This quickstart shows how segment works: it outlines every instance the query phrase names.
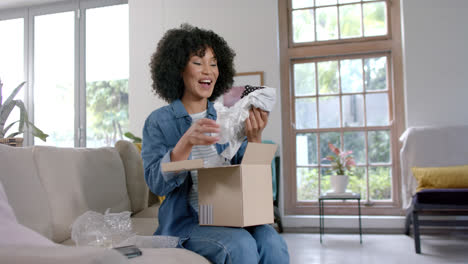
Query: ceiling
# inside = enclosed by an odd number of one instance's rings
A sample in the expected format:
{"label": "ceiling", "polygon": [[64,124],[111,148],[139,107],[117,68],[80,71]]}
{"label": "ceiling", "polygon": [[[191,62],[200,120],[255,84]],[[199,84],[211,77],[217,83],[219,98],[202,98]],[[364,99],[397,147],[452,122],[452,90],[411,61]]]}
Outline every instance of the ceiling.
{"label": "ceiling", "polygon": [[0,10],[2,9],[6,9],[20,7],[35,5],[39,5],[48,3],[57,2],[65,2],[70,0],[1,0],[0,3]]}

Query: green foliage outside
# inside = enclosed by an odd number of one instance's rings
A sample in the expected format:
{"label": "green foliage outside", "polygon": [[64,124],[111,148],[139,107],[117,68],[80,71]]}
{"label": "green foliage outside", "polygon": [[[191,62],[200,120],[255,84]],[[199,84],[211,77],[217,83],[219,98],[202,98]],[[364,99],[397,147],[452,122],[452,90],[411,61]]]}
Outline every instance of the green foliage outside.
{"label": "green foliage outside", "polygon": [[365,82],[366,90],[369,91],[387,90],[386,73],[386,57],[380,57],[378,58],[369,58],[364,60]]}
{"label": "green foliage outside", "polygon": [[[369,172],[369,182],[370,200],[387,200],[391,199],[391,171],[390,167],[370,167]],[[297,171],[297,177],[300,178],[301,182],[297,189],[297,200],[302,201],[313,201],[318,199],[318,169],[298,168]],[[365,198],[366,194],[365,167],[357,167],[354,171],[354,175],[349,177],[348,189],[354,192],[361,194],[361,197]],[[322,194],[331,189],[329,175],[324,174],[321,179],[321,192]]]}
{"label": "green foliage outside", "polygon": [[336,8],[330,7],[326,8],[320,8],[316,9],[317,21],[317,29],[316,27],[317,34],[317,40],[322,41],[320,40],[325,40],[338,39],[337,16]]}
{"label": "green foliage outside", "polygon": [[[368,138],[369,156],[368,158],[371,165],[369,168],[369,184],[370,198],[373,200],[384,200],[391,199],[392,180],[391,179],[391,169],[387,166],[372,166],[372,164],[390,164],[390,131],[369,131]],[[361,193],[361,197],[366,197],[366,185],[365,174],[366,170],[365,163],[365,143],[364,132],[345,132],[344,137],[345,150],[353,150],[357,165],[349,179],[348,189],[357,193]],[[298,185],[297,188],[297,200],[318,200],[318,168],[310,168],[298,167],[297,172]],[[320,133],[320,150],[321,158],[331,154],[327,144],[329,141],[337,147],[342,145],[340,141],[340,133],[336,132]],[[298,135],[307,137],[308,151],[309,149],[308,165],[317,165],[317,158],[315,153],[317,145],[316,142],[316,133],[305,133]],[[329,177],[331,175],[327,171],[327,167],[329,161],[321,161],[321,190],[322,194],[331,189]]]}
{"label": "green foliage outside", "polygon": [[128,79],[124,79],[120,80],[87,82],[86,96],[87,114],[87,142],[94,141],[99,145],[111,146],[118,140],[123,138],[123,131],[127,131],[129,122],[128,105]]}
{"label": "green foliage outside", "polygon": [[319,89],[319,94],[337,94],[339,91],[339,84],[338,80],[339,78],[338,65],[338,61],[326,61],[317,63],[318,72],[318,76],[319,82],[318,81]]}
{"label": "green foliage outside", "polygon": [[385,16],[386,18],[385,2],[378,2],[372,3],[364,4],[363,8],[364,24],[364,32],[365,36],[371,36],[382,35],[387,33],[386,28],[386,21]]}

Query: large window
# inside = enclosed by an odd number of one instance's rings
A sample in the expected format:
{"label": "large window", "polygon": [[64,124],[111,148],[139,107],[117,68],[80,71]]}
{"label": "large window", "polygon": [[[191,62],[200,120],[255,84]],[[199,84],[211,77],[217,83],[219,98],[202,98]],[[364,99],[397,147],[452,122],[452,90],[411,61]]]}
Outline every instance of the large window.
{"label": "large window", "polygon": [[[318,214],[317,197],[330,189],[330,162],[322,158],[331,154],[327,143],[332,143],[342,149],[352,151],[357,164],[347,189],[361,194],[366,206],[363,213],[372,214],[399,214],[398,136],[403,129],[401,50],[399,24],[398,1],[346,0],[279,0],[280,15],[282,90],[282,107],[290,112],[283,116],[283,137],[285,160],[285,213],[290,214]],[[354,211],[352,202],[333,202],[333,214],[344,214]]]}
{"label": "large window", "polygon": [[[15,18],[17,19],[0,20],[0,36],[4,36],[0,40],[0,79],[3,84],[3,88],[0,95],[4,97],[0,99],[3,103],[16,87],[25,79],[24,72],[24,18]],[[20,116],[19,109],[15,108],[10,115],[5,125],[8,125],[18,120]],[[18,131],[18,124],[16,124],[8,130],[5,136],[8,136],[12,133]],[[17,98],[24,98],[24,88],[18,93]]]}
{"label": "large window", "polygon": [[74,76],[75,72],[74,49],[74,32],[75,12],[71,11],[58,13],[34,16],[34,66],[33,70],[34,74],[33,90],[34,98],[34,124],[49,135],[47,142],[35,139],[35,144],[69,147],[74,147],[74,119],[75,115],[74,94]]}
{"label": "large window", "polygon": [[[25,135],[26,145],[36,144],[69,147],[96,147],[113,145],[117,140],[121,139],[128,128],[128,74],[129,70],[128,29],[128,6],[125,0],[96,0],[92,1],[74,1],[26,8],[14,18],[7,10],[0,12],[0,33],[13,37],[0,43],[3,52],[7,55],[12,66],[0,68],[0,76],[7,87],[12,87],[13,82],[27,81],[27,88],[24,95],[17,95],[26,102],[29,114],[35,125],[49,135],[46,142]],[[26,57],[27,67],[16,67],[18,63],[22,63]]]}
{"label": "large window", "polygon": [[86,133],[87,146],[111,145],[117,140],[121,138],[128,128],[128,88],[129,56],[128,9],[126,4],[116,6],[96,8],[87,10],[86,15],[86,97],[87,128]]}

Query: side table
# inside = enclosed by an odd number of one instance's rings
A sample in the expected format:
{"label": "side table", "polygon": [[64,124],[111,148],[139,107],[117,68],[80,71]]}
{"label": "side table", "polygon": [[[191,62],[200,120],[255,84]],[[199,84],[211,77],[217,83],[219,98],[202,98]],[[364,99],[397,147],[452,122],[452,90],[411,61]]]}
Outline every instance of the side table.
{"label": "side table", "polygon": [[320,243],[322,243],[322,237],[324,234],[324,201],[327,200],[357,200],[358,204],[358,212],[359,226],[360,242],[362,245],[362,235],[361,214],[361,203],[360,205],[361,196],[360,194],[350,193],[346,193],[342,194],[332,194],[320,195],[318,200],[319,202],[319,213],[320,229],[319,227],[320,233]]}

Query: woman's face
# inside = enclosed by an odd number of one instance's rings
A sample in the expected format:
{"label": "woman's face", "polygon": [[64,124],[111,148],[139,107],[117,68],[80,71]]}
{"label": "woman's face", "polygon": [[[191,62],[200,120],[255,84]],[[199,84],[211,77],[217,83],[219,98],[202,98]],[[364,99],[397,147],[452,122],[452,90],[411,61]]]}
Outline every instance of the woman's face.
{"label": "woman's face", "polygon": [[219,74],[217,63],[213,50],[209,47],[207,47],[204,56],[200,57],[196,55],[191,56],[182,74],[183,79],[185,87],[185,89],[183,97],[186,99],[196,100],[207,99],[211,96],[217,79]]}

